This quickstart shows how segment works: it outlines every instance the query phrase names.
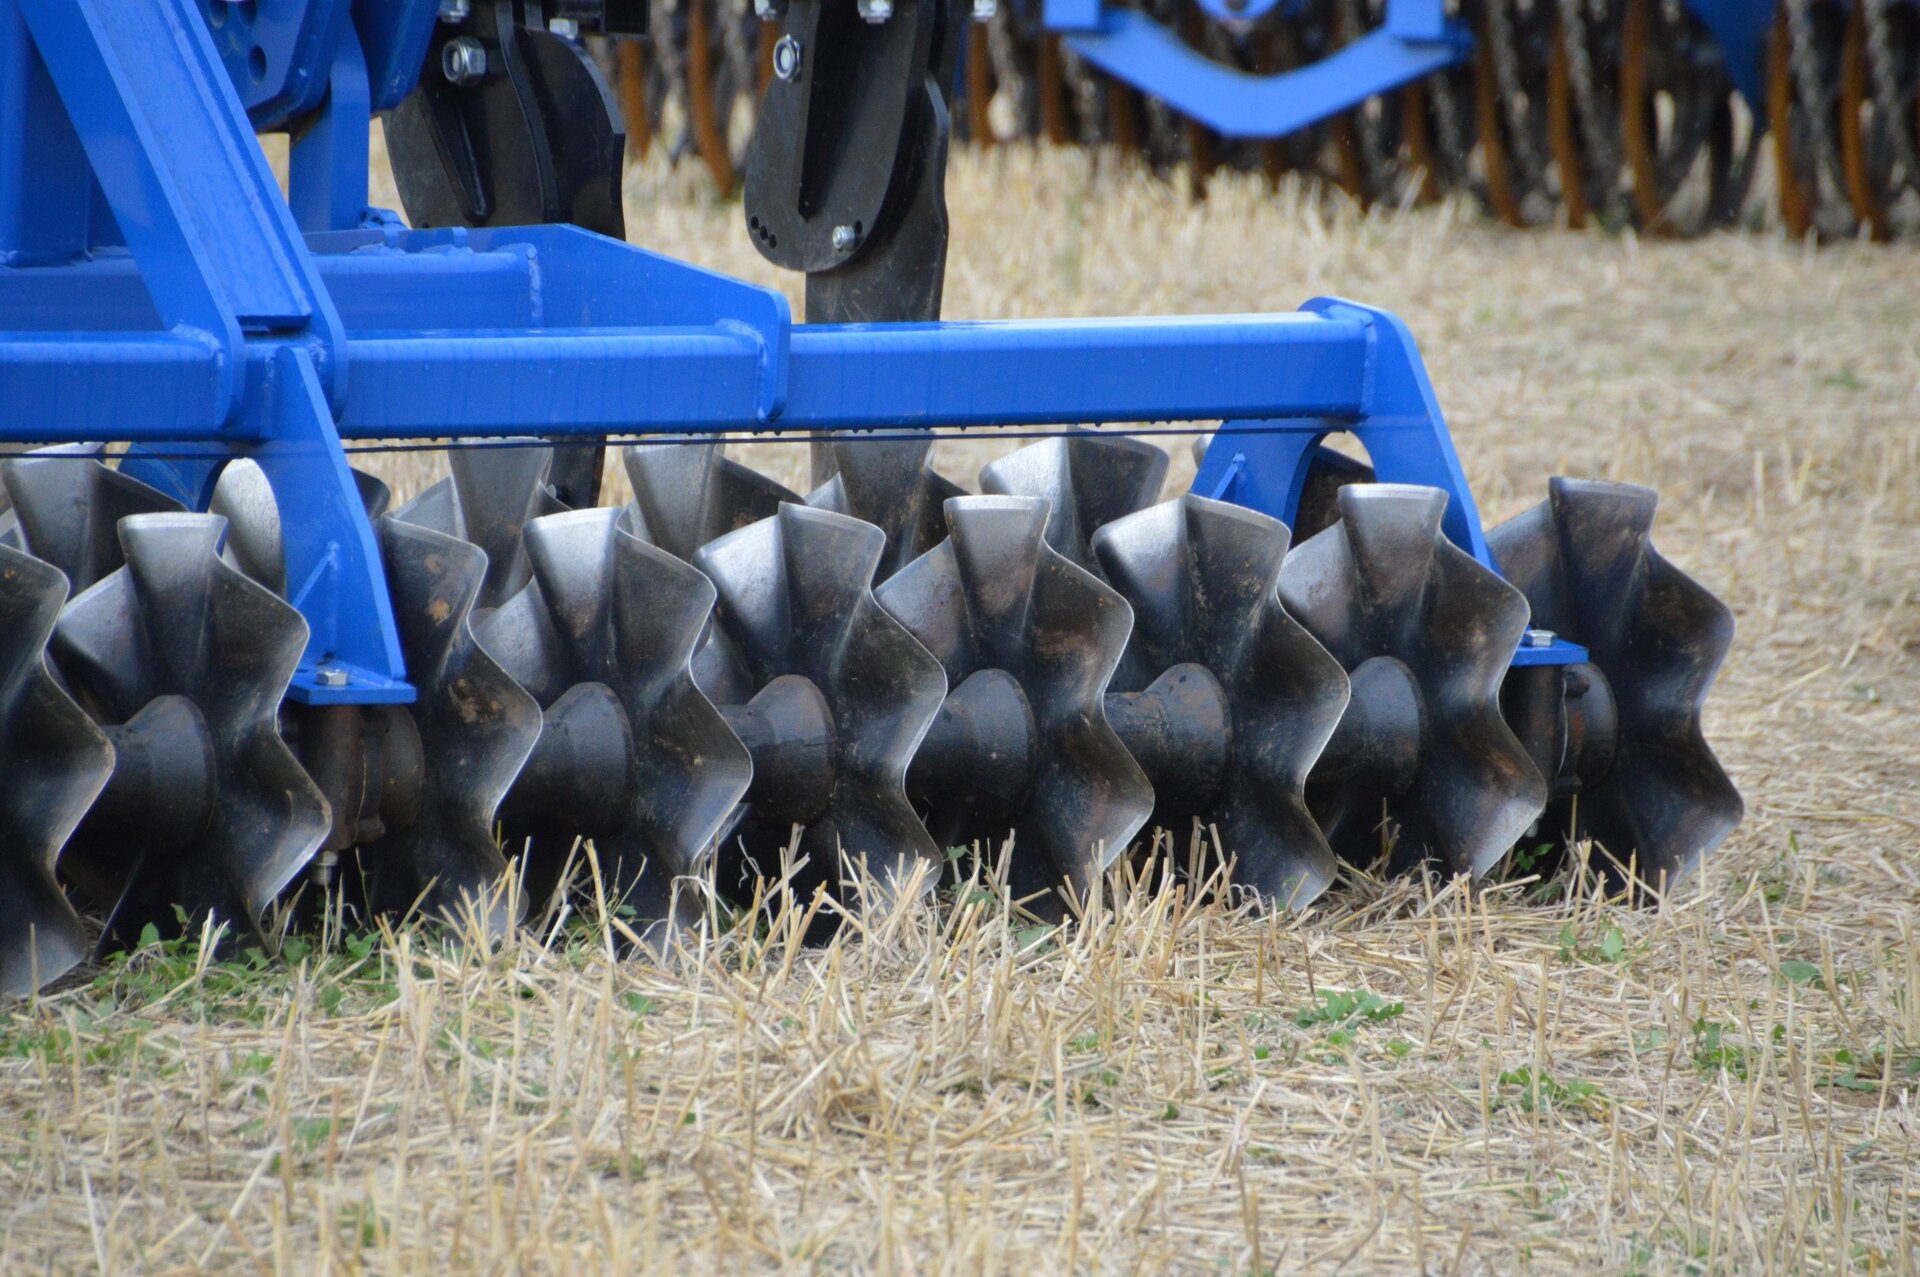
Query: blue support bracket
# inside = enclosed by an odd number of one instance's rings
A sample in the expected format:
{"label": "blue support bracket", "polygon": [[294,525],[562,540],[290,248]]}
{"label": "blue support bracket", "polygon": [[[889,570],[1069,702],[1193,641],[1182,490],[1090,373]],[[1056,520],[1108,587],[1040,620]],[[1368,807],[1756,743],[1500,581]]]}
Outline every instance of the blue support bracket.
{"label": "blue support bracket", "polygon": [[1373,97],[1466,61],[1473,48],[1472,36],[1464,24],[1446,18],[1441,0],[1390,0],[1384,25],[1326,57],[1290,71],[1268,75],[1250,74],[1211,60],[1141,10],[1107,5],[1093,0],[1046,0],[1043,19],[1049,29],[1061,32],[1068,46],[1103,70],[1227,138],[1279,138],[1350,109]]}
{"label": "blue support bracket", "polygon": [[307,233],[357,227],[367,212],[369,178],[371,97],[366,63],[358,40],[350,29],[338,41],[324,101],[289,143],[289,206],[300,228]]}
{"label": "blue support bracket", "polygon": [[259,351],[249,365],[250,400],[269,414],[255,446],[238,448],[218,443],[172,444],[165,449],[133,449],[123,461],[121,470],[199,511],[208,508],[220,470],[238,456],[257,462],[273,489],[279,510],[288,599],[309,623],[309,644],[287,695],[294,701],[312,704],[412,702],[376,540],[310,356],[303,347],[284,345]]}
{"label": "blue support bracket", "polygon": [[1511,661],[1511,666],[1517,668],[1585,663],[1589,658],[1588,648],[1555,635],[1543,645],[1532,642],[1535,632],[1530,632],[1522,641]]}
{"label": "blue support bracket", "polygon": [[1766,50],[1776,10],[1775,4],[1758,0],[1686,0],[1688,8],[1710,32],[1719,47],[1734,86],[1760,120],[1764,120],[1766,111]]}
{"label": "blue support bracket", "polygon": [[1413,339],[1402,321],[1389,312],[1334,298],[1320,298],[1307,302],[1301,310],[1330,321],[1354,324],[1361,332],[1364,361],[1357,384],[1356,407],[1350,412],[1276,420],[1225,420],[1194,479],[1194,490],[1263,511],[1293,525],[1314,450],[1329,433],[1351,432],[1366,450],[1380,482],[1419,484],[1442,489],[1449,498],[1443,526],[1449,538],[1487,567],[1499,570],[1487,545],[1479,514]]}
{"label": "blue support bracket", "polygon": [[[0,153],[0,209],[29,202],[44,152],[53,173],[81,165],[88,202],[96,180],[127,250],[76,253],[70,261],[10,269],[0,281],[0,439],[142,441],[155,446],[129,460],[128,470],[204,510],[220,467],[238,455],[257,458],[281,500],[287,580],[310,629],[308,652],[292,692],[294,699],[411,700],[377,549],[335,429],[333,405],[345,383],[345,331],[287,203],[282,198],[200,12],[190,0],[13,0],[0,6],[0,30],[15,63],[21,22],[56,94],[69,126]],[[356,164],[365,189],[367,89],[343,6],[326,42],[341,109],[305,153],[304,201],[331,222],[336,201],[354,195],[339,169]],[[268,6],[263,21],[297,17],[289,6]],[[21,223],[0,229],[29,240],[39,230]],[[339,666],[347,682],[316,676],[321,665]],[[22,260],[1,240],[0,262]]]}

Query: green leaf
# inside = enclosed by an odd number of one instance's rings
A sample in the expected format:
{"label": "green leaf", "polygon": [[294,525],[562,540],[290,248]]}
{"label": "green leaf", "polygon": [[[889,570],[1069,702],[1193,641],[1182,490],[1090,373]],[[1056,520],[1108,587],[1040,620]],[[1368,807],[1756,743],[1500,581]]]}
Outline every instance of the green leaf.
{"label": "green leaf", "polygon": [[656,1010],[658,1005],[655,999],[636,992],[628,992],[623,996],[622,1003],[629,1012],[637,1016],[645,1016]]}
{"label": "green leaf", "polygon": [[137,948],[143,949],[159,945],[161,941],[156,925],[150,922],[142,927]]}
{"label": "green leaf", "polygon": [[1050,925],[1036,925],[1018,929],[1014,934],[1017,947],[1023,951],[1042,944],[1053,934],[1055,928]]}
{"label": "green leaf", "polygon": [[1880,1084],[1876,1078],[1863,1077],[1854,1069],[1849,1069],[1844,1072],[1819,1084],[1848,1090],[1869,1092],[1878,1090]]}
{"label": "green leaf", "polygon": [[312,1149],[330,1136],[334,1128],[333,1120],[329,1118],[308,1118],[296,1120],[293,1125],[293,1134],[297,1145],[304,1151]]}
{"label": "green leaf", "polygon": [[1821,975],[1820,968],[1812,963],[1801,960],[1788,960],[1781,963],[1779,969],[1780,975],[1787,981],[1797,986],[1819,981]]}
{"label": "green leaf", "polygon": [[1163,1121],[1169,1121],[1176,1120],[1179,1116],[1179,1111],[1177,1107],[1173,1102],[1169,1101],[1166,1105],[1161,1117]]}
{"label": "green leaf", "polygon": [[1600,948],[1602,956],[1609,962],[1618,961],[1624,953],[1626,947],[1624,937],[1617,928],[1609,928],[1603,937]]}

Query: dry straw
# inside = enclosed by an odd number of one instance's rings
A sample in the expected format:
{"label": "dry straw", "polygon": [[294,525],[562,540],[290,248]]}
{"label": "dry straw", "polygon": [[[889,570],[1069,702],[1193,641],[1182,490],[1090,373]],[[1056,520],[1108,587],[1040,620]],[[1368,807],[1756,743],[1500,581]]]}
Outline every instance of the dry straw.
{"label": "dry straw", "polygon": [[[1305,919],[1281,920],[1162,881],[1117,880],[1084,925],[1049,932],[1018,916],[984,874],[943,895],[878,897],[824,949],[795,943],[810,902],[772,898],[773,922],[756,930],[714,914],[707,944],[666,965],[611,960],[614,920],[557,917],[503,948],[453,947],[427,932],[325,937],[258,971],[157,951],[0,1015],[0,1271],[524,1272],[528,1271],[1913,1273],[1920,1264],[1920,854],[1920,670],[1919,256],[1912,247],[1809,251],[1762,234],[1673,246],[1621,236],[1505,233],[1458,207],[1367,217],[1304,192],[1225,183],[1197,210],[1153,182],[1073,156],[1010,153],[956,160],[949,314],[967,316],[1271,310],[1334,290],[1398,309],[1413,325],[1490,521],[1537,501],[1552,471],[1656,484],[1662,549],[1729,599],[1742,625],[1709,725],[1751,808],[1742,830],[1665,909],[1627,910],[1560,882],[1495,888],[1351,878]],[[670,253],[766,280],[736,222],[683,174],[644,170],[629,183],[634,238]],[[1009,443],[943,444],[940,465],[962,479]],[[801,449],[782,445],[747,457],[797,483]],[[432,477],[428,462],[401,459],[386,471],[405,490]]]}

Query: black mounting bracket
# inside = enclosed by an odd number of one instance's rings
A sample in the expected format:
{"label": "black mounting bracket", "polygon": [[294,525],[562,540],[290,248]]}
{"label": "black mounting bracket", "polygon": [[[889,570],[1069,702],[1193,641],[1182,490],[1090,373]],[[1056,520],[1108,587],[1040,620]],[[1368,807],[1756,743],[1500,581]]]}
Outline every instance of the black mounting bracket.
{"label": "black mounting bracket", "polygon": [[807,273],[806,317],[809,322],[926,321],[939,317],[948,233],[943,181],[950,128],[947,107],[957,62],[959,10],[944,0],[789,0],[774,53],[774,77],[761,104],[748,160],[744,204],[750,237],[761,253],[777,265]]}
{"label": "black mounting bracket", "polygon": [[[476,0],[467,7],[443,6],[417,86],[385,120],[388,154],[407,217],[415,228],[570,223],[620,240],[625,238],[622,186],[625,134],[613,95],[578,36],[585,31],[624,35],[644,28],[645,0]],[[556,448],[550,479],[562,503],[577,507],[597,504],[605,446],[574,441]]]}

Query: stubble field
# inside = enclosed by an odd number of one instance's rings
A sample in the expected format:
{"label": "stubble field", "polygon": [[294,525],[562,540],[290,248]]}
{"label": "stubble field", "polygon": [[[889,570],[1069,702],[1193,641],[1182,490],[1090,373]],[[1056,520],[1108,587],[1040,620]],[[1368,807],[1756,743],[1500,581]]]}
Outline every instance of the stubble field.
{"label": "stubble field", "polygon": [[[190,946],[148,951],[0,1014],[0,1271],[525,1271],[1913,1273],[1920,1263],[1920,254],[1913,247],[1804,249],[1765,232],[1673,245],[1616,236],[1504,232],[1464,206],[1364,216],[1316,196],[1223,183],[1200,208],[1143,176],[1023,151],[955,159],[949,317],[1272,311],[1332,292],[1398,310],[1416,334],[1488,522],[1535,504],[1556,472],[1657,486],[1660,549],[1732,604],[1740,633],[1711,705],[1709,735],[1748,801],[1746,823],[1664,909],[1627,909],[1569,885],[1346,881],[1304,918],[1278,918],[1116,879],[1108,912],[1051,934],[1007,915],[985,882],[877,913],[824,949],[798,947],[791,912],[670,967],[613,959],[592,919],[569,919],[498,949],[448,947],[432,933],[306,938],[279,963],[209,963]],[[683,175],[644,169],[630,179],[630,235],[648,247],[791,289],[751,253],[738,214]],[[962,483],[1016,440],[943,443],[935,464]],[[772,444],[737,454],[798,486],[804,448]],[[430,458],[382,463],[403,495],[433,476]],[[1192,473],[1177,449],[1169,495]]]}

